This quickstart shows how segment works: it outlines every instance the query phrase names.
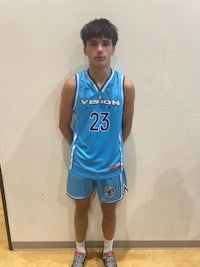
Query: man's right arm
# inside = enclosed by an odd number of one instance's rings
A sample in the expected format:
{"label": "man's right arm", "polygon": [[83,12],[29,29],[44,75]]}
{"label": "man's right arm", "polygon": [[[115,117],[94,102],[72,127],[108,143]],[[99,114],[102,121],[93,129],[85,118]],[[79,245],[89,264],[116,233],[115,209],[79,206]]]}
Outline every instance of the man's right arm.
{"label": "man's right arm", "polygon": [[60,105],[59,125],[60,130],[64,137],[70,145],[72,145],[71,144],[73,140],[73,131],[70,125],[71,125],[72,118],[73,112],[73,108],[75,92],[76,82],[75,76],[72,77],[66,81],[62,89]]}

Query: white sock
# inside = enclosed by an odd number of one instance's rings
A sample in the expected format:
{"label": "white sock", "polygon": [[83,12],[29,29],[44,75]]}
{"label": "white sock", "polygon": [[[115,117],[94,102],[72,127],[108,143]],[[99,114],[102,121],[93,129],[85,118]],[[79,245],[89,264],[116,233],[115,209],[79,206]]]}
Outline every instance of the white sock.
{"label": "white sock", "polygon": [[112,251],[113,249],[113,238],[112,240],[108,240],[104,239],[104,246],[103,253],[108,253]]}
{"label": "white sock", "polygon": [[80,243],[76,241],[76,251],[80,253],[86,253],[85,245],[85,241],[81,243]]}

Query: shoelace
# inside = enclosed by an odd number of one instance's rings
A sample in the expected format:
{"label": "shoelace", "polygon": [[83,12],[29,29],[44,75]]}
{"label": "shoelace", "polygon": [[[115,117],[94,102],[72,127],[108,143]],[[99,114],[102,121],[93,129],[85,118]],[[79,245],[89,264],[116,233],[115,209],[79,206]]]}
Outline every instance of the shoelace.
{"label": "shoelace", "polygon": [[115,259],[114,260],[114,255],[111,251],[110,253],[104,254],[104,258],[107,264],[110,264],[110,267],[112,266],[116,266]]}
{"label": "shoelace", "polygon": [[85,255],[80,253],[76,253],[75,255],[74,262],[77,263],[83,263],[85,259]]}

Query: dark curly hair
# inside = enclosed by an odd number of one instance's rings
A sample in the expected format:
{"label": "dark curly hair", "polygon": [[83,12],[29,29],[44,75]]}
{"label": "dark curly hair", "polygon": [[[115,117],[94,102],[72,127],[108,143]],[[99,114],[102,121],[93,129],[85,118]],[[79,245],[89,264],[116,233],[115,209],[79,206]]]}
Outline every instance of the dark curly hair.
{"label": "dark curly hair", "polygon": [[116,26],[112,24],[109,20],[103,18],[99,19],[96,19],[84,25],[80,33],[83,43],[85,47],[87,42],[88,41],[93,38],[100,38],[104,37],[112,40],[113,47],[114,46],[115,46],[118,40],[118,30]]}

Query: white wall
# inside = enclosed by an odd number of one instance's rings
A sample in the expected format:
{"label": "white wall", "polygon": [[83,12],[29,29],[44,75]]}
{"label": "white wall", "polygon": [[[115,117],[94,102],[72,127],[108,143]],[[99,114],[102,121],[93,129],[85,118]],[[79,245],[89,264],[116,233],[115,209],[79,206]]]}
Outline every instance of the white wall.
{"label": "white wall", "polygon": [[[118,225],[115,240],[200,240],[200,234],[200,176],[200,148],[199,144],[200,128],[200,81],[199,77],[200,65],[200,37],[199,33],[200,21],[200,2],[196,0],[134,1],[126,0],[119,2],[114,1],[42,0],[0,0],[0,71],[1,87],[0,104],[1,124],[0,155],[12,238],[12,242],[45,241],[74,241],[73,222],[74,202],[65,196],[66,175],[69,162],[69,148],[63,139],[58,129],[58,115],[60,92],[65,79],[85,67],[87,62],[83,54],[79,32],[84,23],[95,18],[106,17],[119,27],[120,38],[113,61],[113,66],[135,81],[136,91],[135,115],[132,133],[126,144],[126,166],[129,184],[129,192],[118,208]],[[97,195],[95,197],[90,214],[90,226],[86,240],[102,241],[102,233],[94,228],[101,228],[101,213]]]}

